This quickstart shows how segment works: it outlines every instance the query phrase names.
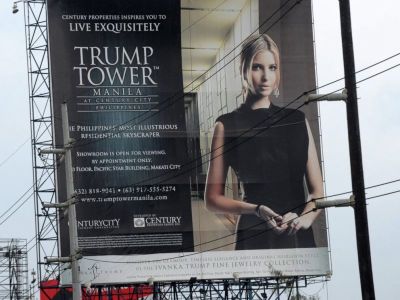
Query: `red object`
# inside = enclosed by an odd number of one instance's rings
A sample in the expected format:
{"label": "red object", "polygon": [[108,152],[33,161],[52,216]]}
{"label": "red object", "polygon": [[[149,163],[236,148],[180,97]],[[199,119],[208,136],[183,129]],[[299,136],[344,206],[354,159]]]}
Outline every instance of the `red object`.
{"label": "red object", "polygon": [[[131,286],[117,287],[112,287],[92,288],[88,289],[84,288],[82,290],[82,300],[95,300],[99,299],[116,300],[139,300],[143,299],[149,300],[153,298],[149,297],[153,292],[153,288],[147,285],[136,286],[135,287]],[[72,300],[72,288],[68,287],[59,287],[59,280],[49,280],[41,283],[40,294],[40,300]]]}

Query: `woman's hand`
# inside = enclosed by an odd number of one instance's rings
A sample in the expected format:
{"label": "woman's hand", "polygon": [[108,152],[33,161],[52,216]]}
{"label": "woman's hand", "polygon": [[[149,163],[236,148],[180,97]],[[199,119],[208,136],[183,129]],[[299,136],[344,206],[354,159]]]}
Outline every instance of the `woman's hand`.
{"label": "woman's hand", "polygon": [[278,234],[282,234],[286,229],[281,227],[283,219],[283,218],[268,207],[264,205],[261,205],[257,211],[257,216],[266,221],[268,227]]}
{"label": "woman's hand", "polygon": [[312,224],[313,219],[306,215],[299,216],[295,213],[289,212],[284,215],[282,219],[282,226],[280,226],[286,230],[288,229],[288,235],[292,235],[296,234],[297,231],[301,229],[305,230],[309,228]]}

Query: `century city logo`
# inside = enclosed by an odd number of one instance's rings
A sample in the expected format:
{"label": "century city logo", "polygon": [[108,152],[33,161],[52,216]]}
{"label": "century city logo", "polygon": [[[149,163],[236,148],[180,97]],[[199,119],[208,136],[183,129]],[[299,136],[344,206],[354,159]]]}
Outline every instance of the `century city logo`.
{"label": "century city logo", "polygon": [[120,219],[93,219],[91,220],[79,220],[77,221],[78,229],[119,229]]}

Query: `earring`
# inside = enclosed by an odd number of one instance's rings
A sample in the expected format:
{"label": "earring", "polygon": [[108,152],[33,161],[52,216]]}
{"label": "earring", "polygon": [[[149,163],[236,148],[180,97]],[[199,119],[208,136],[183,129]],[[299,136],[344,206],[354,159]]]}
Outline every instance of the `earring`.
{"label": "earring", "polygon": [[273,93],[276,98],[279,97],[280,93],[278,88],[276,88],[273,92]]}

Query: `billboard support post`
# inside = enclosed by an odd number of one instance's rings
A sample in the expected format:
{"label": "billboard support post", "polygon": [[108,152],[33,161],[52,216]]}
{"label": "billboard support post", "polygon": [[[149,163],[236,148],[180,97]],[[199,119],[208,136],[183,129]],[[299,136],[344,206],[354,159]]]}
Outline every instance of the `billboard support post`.
{"label": "billboard support post", "polygon": [[[69,226],[70,248],[72,278],[73,300],[81,300],[81,287],[79,275],[79,264],[77,255],[78,253],[77,227],[76,220],[76,211],[74,201],[68,207],[68,220]],[[71,146],[71,141],[69,133],[69,127],[67,105],[66,103],[63,103],[61,108],[62,114],[62,120],[63,136],[65,152],[65,165],[66,177],[67,199],[71,199],[74,195],[73,173],[72,169]]]}
{"label": "billboard support post", "polygon": [[345,79],[345,86],[347,91],[348,99],[346,103],[348,126],[348,133],[350,157],[352,185],[353,193],[356,199],[354,207],[357,240],[358,258],[361,286],[362,296],[362,300],[375,299],[369,237],[364,181],[362,159],[357,98],[355,69],[354,62],[354,55],[351,24],[350,5],[348,0],[339,0],[340,9],[341,29]]}

